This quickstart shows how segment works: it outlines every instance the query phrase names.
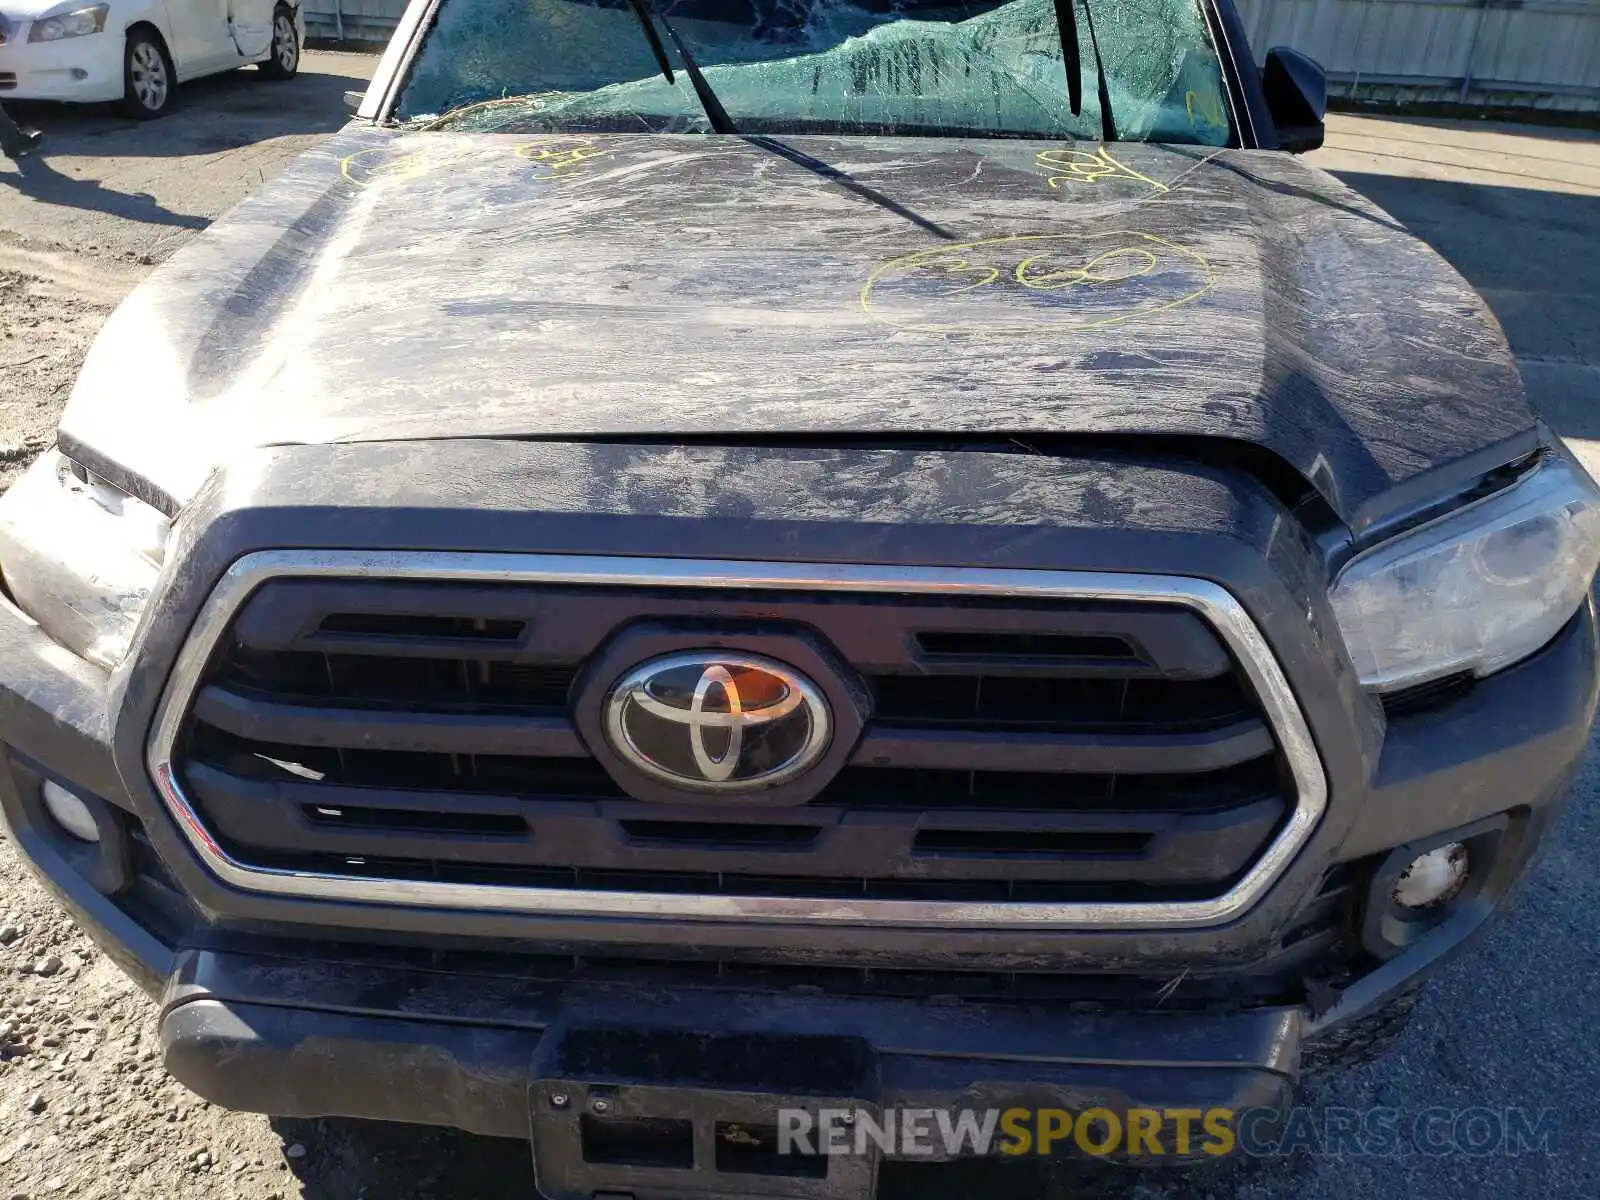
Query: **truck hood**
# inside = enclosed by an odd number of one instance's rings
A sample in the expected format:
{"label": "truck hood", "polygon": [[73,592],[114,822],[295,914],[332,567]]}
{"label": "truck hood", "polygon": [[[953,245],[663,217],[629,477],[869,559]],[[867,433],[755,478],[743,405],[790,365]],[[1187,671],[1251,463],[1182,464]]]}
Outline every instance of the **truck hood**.
{"label": "truck hood", "polygon": [[263,445],[440,438],[872,439],[1217,439],[1194,447],[1243,444],[1290,465],[1354,528],[1376,519],[1409,480],[1495,466],[1532,448],[1539,431],[1499,327],[1472,289],[1431,250],[1338,181],[1282,154],[1159,146],[1071,147],[1030,142],[623,135],[575,137],[393,132],[353,127],[309,153],[150,276],[114,315],[91,352],[63,418],[62,445],[116,464],[172,506],[181,506],[228,456]]}

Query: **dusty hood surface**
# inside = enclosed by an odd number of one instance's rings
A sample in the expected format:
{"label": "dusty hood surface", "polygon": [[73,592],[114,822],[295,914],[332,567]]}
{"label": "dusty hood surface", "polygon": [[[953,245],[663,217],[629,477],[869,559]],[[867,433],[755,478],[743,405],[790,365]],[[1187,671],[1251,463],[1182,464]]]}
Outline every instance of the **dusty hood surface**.
{"label": "dusty hood surface", "polygon": [[1348,521],[1362,523],[1394,484],[1498,442],[1531,443],[1536,424],[1501,334],[1479,298],[1441,259],[1346,187],[1284,155],[1146,146],[1071,149],[1026,142],[606,135],[588,138],[350,130],[309,154],[152,275],[117,312],[92,351],[63,420],[63,431],[183,503],[230,453],[269,444],[504,436],[992,434],[1209,435],[1262,446],[1300,471]]}

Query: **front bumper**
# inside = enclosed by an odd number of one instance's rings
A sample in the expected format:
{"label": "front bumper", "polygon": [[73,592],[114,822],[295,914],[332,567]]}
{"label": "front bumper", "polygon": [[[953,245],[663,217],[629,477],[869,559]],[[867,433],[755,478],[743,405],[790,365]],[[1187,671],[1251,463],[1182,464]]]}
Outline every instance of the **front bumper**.
{"label": "front bumper", "polygon": [[[605,1097],[615,1118],[657,1116],[678,1104],[710,1104],[709,1117],[771,1127],[780,1108],[859,1104],[870,1109],[1173,1109],[1273,1110],[1286,1102],[1297,1066],[1302,1017],[1293,1007],[1209,1014],[1092,1014],[1032,1006],[946,1005],[842,997],[761,995],[713,987],[658,989],[554,980],[376,966],[368,959],[256,957],[206,951],[181,954],[165,997],[161,1033],[168,1071],[214,1104],[303,1117],[333,1114],[454,1126],[480,1134],[535,1139],[545,1194],[560,1198],[565,1190],[549,1178],[565,1118],[591,1112],[593,1098]],[[721,1077],[673,1077],[648,1055],[621,1050],[596,1069],[580,1070],[556,1048],[585,1032],[610,1030],[629,1041],[678,1035],[774,1047],[746,1077],[713,1049],[703,1057]],[[818,1080],[813,1063],[785,1064],[784,1046],[848,1046],[836,1079]],[[887,1158],[924,1157],[897,1141]],[[926,1158],[947,1158],[943,1147],[931,1146]]]}
{"label": "front bumper", "polygon": [[123,39],[108,29],[96,34],[53,42],[27,43],[29,24],[20,25],[4,45],[0,45],[0,102],[15,100],[36,100],[93,103],[119,100],[124,93]]}

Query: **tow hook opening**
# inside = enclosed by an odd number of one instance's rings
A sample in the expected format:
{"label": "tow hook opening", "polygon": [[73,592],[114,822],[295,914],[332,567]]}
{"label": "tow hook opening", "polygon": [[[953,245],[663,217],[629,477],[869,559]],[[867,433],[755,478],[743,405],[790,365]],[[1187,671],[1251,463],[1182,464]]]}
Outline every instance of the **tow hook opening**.
{"label": "tow hook opening", "polygon": [[694,1147],[693,1126],[689,1120],[631,1117],[604,1117],[585,1114],[581,1119],[581,1138],[583,1158],[586,1163],[624,1166],[692,1169],[694,1165]]}
{"label": "tow hook opening", "polygon": [[828,1172],[828,1161],[824,1155],[780,1152],[779,1131],[775,1125],[759,1125],[737,1122],[718,1122],[715,1126],[715,1165],[718,1172],[797,1178],[825,1179]]}

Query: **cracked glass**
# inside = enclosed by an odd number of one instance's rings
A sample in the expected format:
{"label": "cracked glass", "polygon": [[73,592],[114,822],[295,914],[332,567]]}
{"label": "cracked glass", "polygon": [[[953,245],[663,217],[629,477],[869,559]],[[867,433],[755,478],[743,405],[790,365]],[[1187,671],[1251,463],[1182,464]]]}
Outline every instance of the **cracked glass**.
{"label": "cracked glass", "polygon": [[1117,140],[1224,145],[1231,134],[1222,69],[1197,0],[1091,0],[1075,0],[1081,55],[1081,113],[1070,113],[1062,44],[1053,0],[1015,0],[1007,4],[918,2],[842,3],[831,0],[659,0],[651,11],[675,79],[666,81],[635,11],[623,0],[445,0],[402,89],[395,116],[411,128],[531,133],[710,132],[710,125],[662,19],[685,45],[741,134],[819,133],[1092,139],[1103,134],[1094,55],[1088,32],[1091,17],[1104,66]]}

